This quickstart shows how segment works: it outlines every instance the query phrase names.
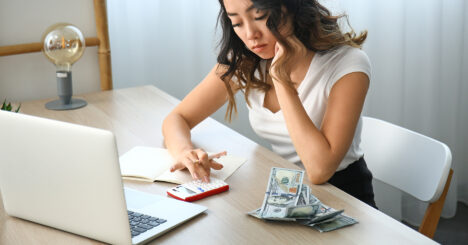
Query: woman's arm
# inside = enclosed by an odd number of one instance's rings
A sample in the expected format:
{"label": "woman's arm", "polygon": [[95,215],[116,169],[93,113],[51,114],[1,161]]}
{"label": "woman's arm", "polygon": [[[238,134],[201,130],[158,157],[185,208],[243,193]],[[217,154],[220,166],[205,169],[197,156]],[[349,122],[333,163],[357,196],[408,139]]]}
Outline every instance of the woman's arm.
{"label": "woman's arm", "polygon": [[356,72],[345,75],[337,81],[330,91],[329,98],[322,124],[320,129],[316,127],[308,116],[295,90],[277,81],[273,80],[279,104],[285,119],[287,128],[295,148],[306,170],[309,180],[314,184],[320,184],[326,182],[335,172],[351,144],[365,99],[369,84],[369,79],[365,73],[360,72]]}
{"label": "woman's arm", "polygon": [[162,130],[165,144],[172,156],[176,157],[176,163],[171,169],[171,171],[188,168],[194,179],[202,179],[208,182],[209,178],[210,168],[221,169],[222,165],[213,161],[209,161],[205,151],[201,149],[195,149],[191,141],[191,137],[190,130],[221,107],[228,100],[228,95],[224,82],[220,79],[220,75],[223,71],[223,67],[217,64],[213,68],[198,86],[195,87],[176,107],[165,119],[163,123]]}

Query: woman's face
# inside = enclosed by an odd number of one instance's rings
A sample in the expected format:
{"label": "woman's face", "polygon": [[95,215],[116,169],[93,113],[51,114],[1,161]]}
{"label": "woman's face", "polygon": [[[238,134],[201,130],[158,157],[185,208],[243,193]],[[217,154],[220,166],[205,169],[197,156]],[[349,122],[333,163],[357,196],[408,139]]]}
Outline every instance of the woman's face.
{"label": "woman's face", "polygon": [[251,0],[224,0],[224,4],[227,14],[231,21],[234,31],[243,42],[247,48],[263,59],[270,59],[274,57],[275,53],[275,49],[276,39],[266,25],[266,22],[268,17],[267,13],[258,10],[253,7]]}

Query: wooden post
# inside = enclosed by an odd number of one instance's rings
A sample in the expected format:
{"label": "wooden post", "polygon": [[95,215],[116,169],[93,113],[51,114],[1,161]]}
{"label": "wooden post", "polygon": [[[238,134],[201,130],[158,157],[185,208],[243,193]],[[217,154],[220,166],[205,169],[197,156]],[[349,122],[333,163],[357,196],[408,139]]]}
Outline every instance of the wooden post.
{"label": "wooden post", "polygon": [[98,54],[100,70],[101,90],[109,90],[113,88],[112,81],[111,59],[110,54],[110,49],[108,29],[107,13],[106,4],[106,0],[94,0],[94,6],[96,25],[97,36],[99,40]]}

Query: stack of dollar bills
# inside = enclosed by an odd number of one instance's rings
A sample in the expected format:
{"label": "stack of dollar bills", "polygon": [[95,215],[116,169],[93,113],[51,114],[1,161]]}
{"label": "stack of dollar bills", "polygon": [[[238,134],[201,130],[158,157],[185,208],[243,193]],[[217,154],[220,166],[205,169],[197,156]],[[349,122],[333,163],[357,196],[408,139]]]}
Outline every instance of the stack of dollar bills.
{"label": "stack of dollar bills", "polygon": [[310,187],[303,183],[304,171],[298,170],[273,167],[271,171],[268,184],[263,203],[261,207],[248,213],[250,215],[257,218],[265,220],[282,221],[296,222],[300,224],[312,227],[321,232],[325,232],[334,230],[357,223],[357,220],[343,214],[343,210],[336,210],[321,203],[310,191]]}

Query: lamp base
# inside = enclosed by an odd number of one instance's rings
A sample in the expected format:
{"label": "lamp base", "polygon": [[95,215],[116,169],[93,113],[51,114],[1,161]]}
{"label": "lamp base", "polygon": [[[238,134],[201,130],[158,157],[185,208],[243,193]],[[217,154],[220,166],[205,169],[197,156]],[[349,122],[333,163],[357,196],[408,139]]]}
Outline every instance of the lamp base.
{"label": "lamp base", "polygon": [[45,104],[45,107],[50,110],[71,110],[81,108],[87,105],[87,102],[81,99],[74,99],[72,98],[69,104],[65,104],[60,100],[56,100],[49,102]]}

